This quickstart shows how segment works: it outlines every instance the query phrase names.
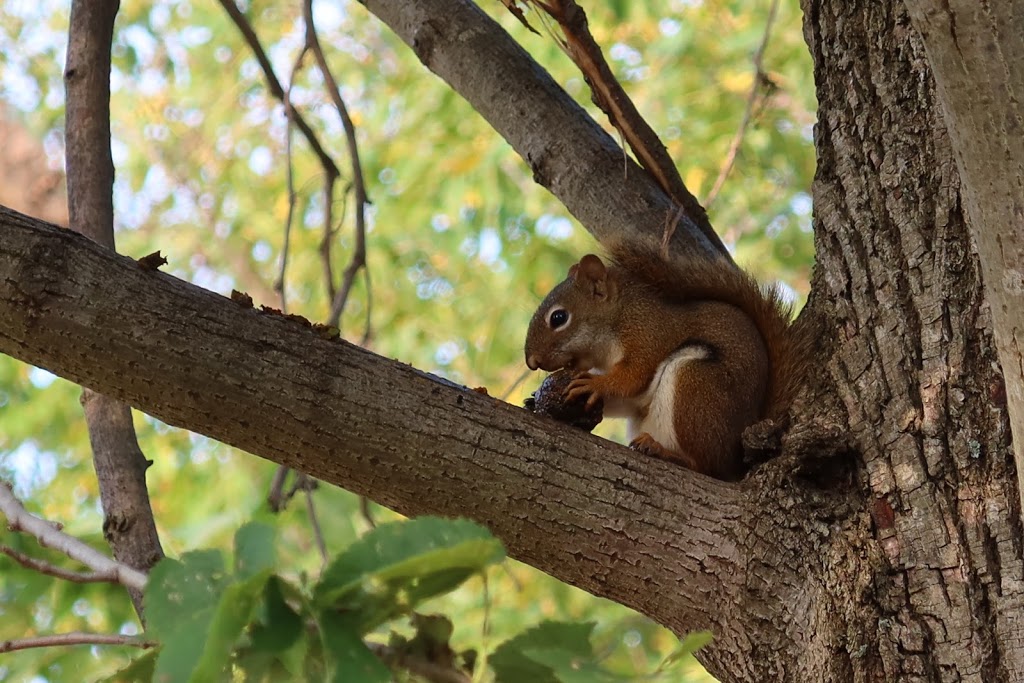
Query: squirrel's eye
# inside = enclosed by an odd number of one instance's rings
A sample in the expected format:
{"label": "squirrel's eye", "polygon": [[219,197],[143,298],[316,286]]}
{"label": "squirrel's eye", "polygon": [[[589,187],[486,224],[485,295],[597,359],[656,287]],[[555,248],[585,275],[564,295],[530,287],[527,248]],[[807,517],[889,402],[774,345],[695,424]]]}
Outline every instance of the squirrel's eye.
{"label": "squirrel's eye", "polygon": [[552,330],[556,330],[562,327],[568,323],[570,317],[568,311],[564,309],[559,308],[552,311],[549,316],[549,324]]}

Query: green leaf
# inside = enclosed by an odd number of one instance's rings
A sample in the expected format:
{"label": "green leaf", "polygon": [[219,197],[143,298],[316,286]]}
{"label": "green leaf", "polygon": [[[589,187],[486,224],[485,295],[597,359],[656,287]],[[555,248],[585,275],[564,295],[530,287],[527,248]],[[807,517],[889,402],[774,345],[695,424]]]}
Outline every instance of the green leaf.
{"label": "green leaf", "polygon": [[659,666],[658,671],[663,670],[677,662],[684,657],[691,655],[698,650],[713,641],[713,634],[709,631],[694,631],[688,633],[679,644],[666,658],[663,663]]}
{"label": "green leaf", "polygon": [[307,680],[303,674],[303,662],[307,654],[308,644],[303,627],[303,619],[285,600],[283,586],[293,589],[277,576],[271,576],[264,587],[262,603],[257,611],[258,617],[249,634],[249,645],[237,652],[234,663],[243,674],[245,681],[264,681]]}
{"label": "green leaf", "polygon": [[161,641],[169,638],[181,628],[184,619],[213,609],[228,578],[224,568],[223,555],[215,549],[185,553],[180,560],[164,558],[151,571],[144,595],[147,621],[147,635]]}
{"label": "green leaf", "polygon": [[235,533],[235,573],[240,578],[246,578],[267,570],[272,570],[276,564],[275,537],[275,530],[269,525],[257,522],[251,522],[244,525]]}
{"label": "green leaf", "polygon": [[328,566],[314,592],[314,602],[321,607],[343,607],[362,613],[362,628],[366,630],[426,599],[448,592],[474,573],[505,557],[503,546],[486,528],[467,520],[448,520],[432,517],[381,525],[354,543]]}
{"label": "green leaf", "polygon": [[[595,623],[544,622],[502,643],[488,659],[493,669],[498,683],[517,683],[521,681],[529,681],[539,683],[560,683],[558,672],[548,661],[569,662],[593,659],[593,649],[590,638]],[[551,656],[537,655],[549,650]]]}
{"label": "green leaf", "polygon": [[235,643],[244,628],[250,621],[258,599],[269,576],[269,568],[242,581],[235,581],[224,572],[223,556],[218,551],[199,551],[185,554],[180,561],[164,559],[151,572],[145,594],[148,624],[147,635],[160,641],[162,646],[156,662],[156,678],[163,683],[218,680],[227,666]]}
{"label": "green leaf", "polygon": [[294,644],[302,633],[303,622],[301,616],[292,609],[285,601],[281,586],[283,580],[275,576],[270,578],[265,587],[263,613],[251,633],[252,649],[260,652],[277,653],[285,651]]}
{"label": "green leaf", "polygon": [[268,570],[245,581],[230,584],[221,597],[209,626],[202,657],[198,663],[190,680],[197,681],[212,680],[225,669],[240,635],[251,620],[264,585],[269,576]]}
{"label": "green leaf", "polygon": [[318,615],[317,620],[323,644],[327,670],[326,680],[338,683],[391,683],[391,671],[363,643],[356,619],[330,612],[325,612]]}

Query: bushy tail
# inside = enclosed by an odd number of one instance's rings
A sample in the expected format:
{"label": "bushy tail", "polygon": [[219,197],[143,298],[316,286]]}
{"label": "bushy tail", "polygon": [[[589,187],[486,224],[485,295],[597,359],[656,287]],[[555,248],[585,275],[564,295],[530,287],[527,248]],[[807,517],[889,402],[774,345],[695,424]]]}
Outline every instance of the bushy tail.
{"label": "bushy tail", "polygon": [[787,411],[804,381],[813,341],[805,332],[791,324],[792,307],[784,302],[777,287],[763,287],[750,275],[724,260],[715,261],[698,257],[669,263],[655,249],[635,244],[617,244],[609,249],[612,263],[628,271],[632,277],[649,286],[670,301],[714,300],[730,304],[740,309],[754,321],[766,344],[770,366],[768,395],[761,414],[765,418],[779,418]]}

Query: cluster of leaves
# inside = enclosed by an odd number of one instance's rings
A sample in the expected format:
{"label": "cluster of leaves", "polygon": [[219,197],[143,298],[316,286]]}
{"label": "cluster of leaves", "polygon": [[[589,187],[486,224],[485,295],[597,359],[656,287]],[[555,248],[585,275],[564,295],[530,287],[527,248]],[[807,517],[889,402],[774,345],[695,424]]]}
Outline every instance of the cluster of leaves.
{"label": "cluster of leaves", "polygon": [[[220,550],[190,551],[177,560],[164,558],[151,572],[145,593],[148,626],[144,637],[158,646],[108,679],[169,683],[224,680],[267,681],[344,681],[348,683],[388,683],[394,674],[385,662],[398,666],[402,674],[414,676],[421,662],[456,678],[502,682],[574,683],[582,681],[614,683],[631,680],[599,664],[591,639],[594,624],[545,622],[503,642],[488,659],[471,650],[458,653],[451,648],[452,622],[442,615],[423,616],[415,611],[422,603],[450,591],[504,557],[503,545],[484,528],[470,521],[425,517],[379,526],[333,558],[314,585],[290,580],[277,562],[273,527],[256,521],[242,526],[235,535],[233,563],[229,569]],[[707,641],[703,633],[685,640],[659,672]],[[415,631],[411,638],[391,629],[393,622],[408,617]],[[487,680],[483,673],[485,659],[491,668]]]}

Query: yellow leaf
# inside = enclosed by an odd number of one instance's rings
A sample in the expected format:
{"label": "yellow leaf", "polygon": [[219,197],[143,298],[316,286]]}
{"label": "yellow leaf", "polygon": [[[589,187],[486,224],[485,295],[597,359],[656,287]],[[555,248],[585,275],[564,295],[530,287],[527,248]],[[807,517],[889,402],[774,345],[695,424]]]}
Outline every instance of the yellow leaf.
{"label": "yellow leaf", "polygon": [[719,84],[730,92],[739,93],[749,92],[753,84],[754,73],[750,71],[726,73]]}
{"label": "yellow leaf", "polygon": [[703,183],[708,175],[703,168],[696,167],[689,169],[686,173],[684,183],[690,192],[700,196]]}

